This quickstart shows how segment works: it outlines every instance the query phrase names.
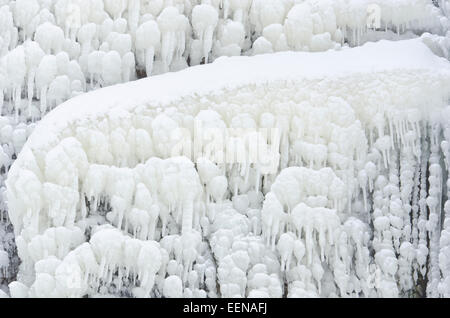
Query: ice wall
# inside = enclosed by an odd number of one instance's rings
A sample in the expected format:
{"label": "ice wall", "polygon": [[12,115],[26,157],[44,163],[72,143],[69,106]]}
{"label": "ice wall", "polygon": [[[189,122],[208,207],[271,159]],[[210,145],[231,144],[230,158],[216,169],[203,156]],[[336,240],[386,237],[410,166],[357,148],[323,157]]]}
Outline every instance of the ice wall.
{"label": "ice wall", "polygon": [[[448,199],[445,182],[447,165],[442,165],[448,152],[446,133],[450,85],[450,65],[445,59],[437,57],[420,39],[410,41],[369,43],[361,47],[337,52],[313,53],[281,53],[248,57],[221,58],[212,64],[103,89],[73,98],[50,113],[37,126],[10,170],[7,182],[9,214],[14,230],[21,264],[18,280],[9,285],[12,296],[86,296],[111,295],[122,296],[251,297],[412,296],[420,294],[421,281],[428,279],[428,296],[448,296],[447,231],[445,214]],[[225,162],[215,155],[229,149],[228,141],[240,142],[244,154],[250,153],[256,134],[259,147],[271,150],[267,161],[233,158]],[[222,134],[225,142],[217,142],[210,134]]]}
{"label": "ice wall", "polygon": [[[426,41],[436,54],[449,58],[450,42],[445,35],[449,28],[448,17],[448,1],[441,0],[436,8],[431,0],[397,1],[340,1],[254,0],[250,1],[194,0],[123,0],[117,1],[95,0],[21,0],[13,1],[1,0],[0,5],[0,91],[1,141],[4,154],[2,161],[0,182],[2,190],[9,167],[19,153],[23,137],[28,136],[36,123],[53,108],[70,98],[95,89],[169,71],[175,71],[194,65],[209,63],[221,56],[252,55],[289,50],[302,51],[315,51],[338,50],[383,38],[394,40],[416,37],[427,31]],[[15,277],[17,259],[5,202],[3,195],[1,201],[3,218],[0,223],[2,242],[1,252],[9,257],[6,274],[0,281],[0,289],[6,290],[6,284]],[[381,22],[378,26],[371,22]]]}

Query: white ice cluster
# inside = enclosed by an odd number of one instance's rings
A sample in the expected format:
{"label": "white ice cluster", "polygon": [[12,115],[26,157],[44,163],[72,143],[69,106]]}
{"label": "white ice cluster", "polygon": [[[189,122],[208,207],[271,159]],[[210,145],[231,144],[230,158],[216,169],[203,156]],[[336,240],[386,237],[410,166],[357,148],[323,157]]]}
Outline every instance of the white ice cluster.
{"label": "white ice cluster", "polygon": [[[9,285],[10,296],[53,297],[111,296],[158,297],[369,297],[416,296],[426,292],[428,296],[448,296],[450,292],[448,190],[443,178],[447,175],[449,151],[448,136],[450,64],[445,59],[435,56],[421,39],[396,42],[383,41],[339,52],[311,53],[280,53],[248,57],[221,58],[211,64],[99,90],[73,98],[50,113],[37,125],[9,172],[7,183],[8,206],[21,263],[17,281]],[[216,156],[230,149],[228,141],[238,142],[243,153],[249,153],[254,145],[251,133],[259,135],[258,146],[274,150],[275,164],[265,165],[258,161],[239,160],[222,161]],[[230,2],[224,7],[225,16],[232,14],[236,20],[247,20],[246,2]],[[209,44],[211,27],[217,20],[208,18],[206,23],[195,24],[195,36],[203,40],[204,53]],[[178,38],[174,25],[170,33],[161,36],[170,42]],[[144,57],[152,59],[156,51],[149,41]],[[196,17],[208,16],[209,9],[196,9]],[[219,132],[225,135],[223,144],[213,138]],[[428,281],[427,291],[419,290],[424,281]],[[117,17],[123,9],[114,6]]]}
{"label": "white ice cluster", "polygon": [[14,236],[11,224],[8,217],[5,192],[5,180],[8,171],[17,154],[20,152],[28,137],[34,129],[35,124],[17,123],[13,118],[5,116],[0,116],[0,139],[1,143],[0,152],[0,297],[3,289],[6,291],[6,286],[8,282],[15,278],[16,274],[16,269],[19,262],[14,242]]}

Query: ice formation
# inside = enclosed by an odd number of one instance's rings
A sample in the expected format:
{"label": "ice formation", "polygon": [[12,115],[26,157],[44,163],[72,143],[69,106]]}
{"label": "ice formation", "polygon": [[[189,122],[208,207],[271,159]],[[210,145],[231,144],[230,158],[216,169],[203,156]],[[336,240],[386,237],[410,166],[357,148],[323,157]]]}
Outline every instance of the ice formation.
{"label": "ice formation", "polygon": [[[342,51],[379,39],[398,40],[419,37],[435,55],[450,59],[450,1],[331,0],[93,0],[0,0],[0,287],[0,297],[5,293],[17,296],[73,296],[102,294],[128,296],[200,297],[233,296],[263,297],[357,295],[450,296],[450,281],[447,186],[448,144],[447,122],[424,117],[424,104],[433,109],[434,118],[448,119],[448,111],[440,112],[440,98],[447,90],[414,76],[418,64],[427,70],[426,59],[417,57],[417,65],[405,64],[399,75],[395,54],[378,55],[379,46],[368,47],[364,64],[357,53],[345,61],[308,57],[298,78],[278,62],[268,83],[243,83],[243,92],[229,85],[237,81],[234,68],[227,71],[225,56],[253,55],[285,51]],[[62,102],[92,90],[217,60],[220,73],[200,84],[192,80],[206,74],[194,69],[186,81],[140,84],[123,100],[114,93],[117,87],[92,102],[90,97],[66,106],[65,117],[79,110],[80,130],[64,132],[65,136],[30,142],[44,147],[43,153],[26,147],[20,155],[27,164],[16,185],[28,191],[19,207],[10,200],[9,218],[4,185],[7,173],[39,120]],[[172,160],[186,154],[185,140],[197,122],[207,128],[232,128],[225,150],[244,145],[251,152],[253,143],[269,151],[279,148],[279,153],[262,164],[249,164],[238,157],[239,165],[225,165],[209,159]],[[99,226],[100,232],[132,245],[136,253],[146,246],[134,240],[159,240],[164,233],[161,268],[155,274],[141,272],[138,267],[111,260],[93,247],[94,226],[109,223],[123,232]],[[157,184],[146,184],[141,169],[155,166],[168,168],[162,187],[173,191],[171,181],[198,190],[198,198],[184,197],[181,190],[160,199],[152,190]],[[318,170],[333,182],[332,190],[311,187],[300,202],[284,193],[282,179],[295,187],[306,176],[319,179]],[[331,244],[322,238],[327,230],[312,223],[298,230],[298,223],[314,211],[330,215],[330,221],[339,219]],[[321,89],[312,89],[315,80],[304,75],[328,79],[345,72],[358,76],[356,71],[366,74],[341,86],[357,88],[324,91],[333,83],[326,79]],[[182,258],[182,230],[193,226],[191,253],[196,260]],[[254,98],[274,89],[282,91],[274,106],[256,105]],[[85,275],[80,286],[75,275],[75,290],[60,281],[76,265],[75,273]],[[113,105],[131,105],[110,114],[98,124],[93,118]],[[379,58],[385,58],[384,78],[369,74]],[[169,97],[172,84],[180,87],[179,95],[190,101],[180,105]],[[86,242],[79,251],[71,245],[55,246],[55,238]],[[121,185],[110,181],[116,171],[130,192],[124,193]],[[206,157],[221,144],[212,143],[200,149]],[[98,266],[81,262],[93,252]],[[271,72],[263,67],[250,70],[264,77]],[[184,172],[192,176],[201,183],[186,183]],[[17,278],[18,257],[26,259]],[[314,93],[291,92],[296,85]],[[33,237],[36,254],[26,252]],[[13,224],[16,229],[19,257],[14,242]],[[288,173],[294,165],[308,170]],[[323,236],[316,242],[311,242],[310,235]],[[313,125],[322,118],[326,118],[324,125]],[[237,97],[223,96],[228,89]],[[148,159],[155,157],[169,160],[159,162]],[[95,104],[94,114],[85,110]],[[380,93],[368,94],[378,86]],[[54,123],[58,132],[64,124]],[[237,64],[244,69],[247,61]],[[230,273],[240,279],[230,280]]]}
{"label": "ice formation", "polygon": [[[209,65],[102,89],[70,99],[47,115],[36,127],[9,171],[7,185],[9,212],[21,261],[18,280],[10,284],[10,296],[53,297],[109,296],[160,297],[333,297],[414,296],[421,279],[429,279],[427,293],[431,296],[448,296],[447,228],[440,226],[449,222],[441,216],[441,204],[448,210],[441,162],[447,154],[448,99],[450,95],[450,65],[445,59],[434,55],[422,39],[394,42],[384,41],[338,52],[312,53],[280,53],[250,57],[221,58]],[[269,163],[249,157],[228,157],[229,142],[237,142],[245,154],[251,153],[253,141],[271,154]],[[224,132],[222,143],[211,137]],[[315,68],[319,60],[324,68]]]}
{"label": "ice formation", "polygon": [[[310,51],[323,51],[362,44],[368,32],[373,32],[367,22],[368,7],[376,5],[382,13],[378,29],[402,34],[417,30],[426,30],[443,36],[450,25],[448,18],[448,1],[441,1],[441,11],[428,0],[394,1],[387,0],[341,1],[317,0],[296,1],[292,0],[214,1],[208,0],[164,1],[122,0],[117,2],[102,0],[89,3],[79,0],[68,1],[62,0],[45,1],[22,0],[14,2],[2,2],[0,10],[0,58],[6,66],[7,81],[0,80],[0,93],[13,98],[16,111],[25,117],[37,119],[50,108],[71,97],[73,92],[85,91],[92,87],[105,86],[129,81],[136,78],[185,68],[189,65],[207,63],[221,56],[257,54],[291,50]],[[448,55],[449,43],[439,38],[440,44]],[[40,106],[35,111],[35,99],[40,100]],[[28,101],[28,105],[22,105],[23,94]],[[58,70],[54,66],[55,56],[58,60]]]}

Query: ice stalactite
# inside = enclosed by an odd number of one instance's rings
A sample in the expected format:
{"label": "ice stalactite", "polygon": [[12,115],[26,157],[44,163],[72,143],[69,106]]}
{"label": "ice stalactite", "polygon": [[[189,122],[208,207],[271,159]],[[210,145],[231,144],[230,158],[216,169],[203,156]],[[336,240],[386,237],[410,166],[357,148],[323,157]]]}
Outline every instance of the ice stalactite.
{"label": "ice stalactite", "polygon": [[26,70],[25,54],[23,46],[20,46],[11,51],[6,57],[6,70],[11,87],[11,91],[12,99],[14,106],[16,121],[18,118],[19,112],[21,108],[22,97],[21,96],[22,86],[25,82]]}
{"label": "ice stalactite", "polygon": [[379,296],[384,297],[397,297],[398,293],[398,288],[395,281],[395,276],[398,264],[395,255],[393,243],[393,235],[390,230],[391,228],[391,221],[389,215],[389,195],[387,186],[389,181],[385,176],[381,175],[376,179],[373,197],[374,199],[374,208],[372,217],[374,226],[374,232],[373,245],[375,252],[375,259],[376,269],[374,273],[375,277],[375,286],[378,290]]}
{"label": "ice stalactite", "polygon": [[438,289],[440,295],[444,297],[450,297],[450,264],[449,260],[450,234],[449,236],[450,230],[450,206],[449,199],[450,184],[449,180],[450,176],[448,172],[450,167],[449,163],[450,156],[448,142],[450,135],[449,127],[447,123],[449,107],[447,107],[442,113],[444,119],[442,125],[442,131],[444,139],[440,144],[443,155],[445,174],[443,171],[443,176],[447,175],[447,181],[443,187],[447,192],[447,199],[443,205],[444,221],[441,228],[439,247],[440,247],[439,254],[439,266],[442,277]]}
{"label": "ice stalactite", "polygon": [[[235,197],[232,202],[222,199],[228,185],[227,178],[218,171],[216,176],[210,174],[215,164],[209,161],[203,161],[200,171],[207,193],[219,193],[213,196],[213,201],[207,204],[207,218],[201,222],[208,225],[208,219],[212,224],[208,226],[210,234],[210,245],[217,264],[217,274],[211,271],[211,274],[217,275],[220,287],[220,292],[223,297],[281,297],[284,289],[280,283],[280,267],[274,251],[264,245],[264,240],[260,237],[261,231],[260,211],[262,202],[257,192],[253,190]],[[224,180],[224,188],[219,181]]]}
{"label": "ice stalactite", "polygon": [[429,236],[430,243],[429,254],[429,282],[427,286],[427,295],[433,297],[437,297],[438,293],[438,285],[440,280],[439,259],[439,242],[441,226],[441,198],[440,194],[442,193],[442,169],[440,163],[440,149],[439,142],[441,133],[439,124],[436,124],[430,127],[430,150],[431,152],[429,160],[429,175],[428,179],[429,185],[428,195],[426,202],[429,209],[429,217],[426,225]]}
{"label": "ice stalactite", "polygon": [[161,60],[162,66],[161,72],[167,72],[173,60],[179,60],[184,52],[185,48],[185,34],[188,23],[186,17],[179,13],[178,9],[175,7],[166,7],[157,18],[158,26],[161,32]]}
{"label": "ice stalactite", "polygon": [[148,76],[152,73],[154,57],[156,52],[160,49],[160,39],[161,35],[159,30],[158,25],[155,21],[148,21],[140,25],[136,32],[136,49],[143,51],[141,56],[144,56],[144,58],[140,58],[139,61],[143,61],[145,65],[146,73]]}
{"label": "ice stalactite", "polygon": [[47,55],[42,58],[39,64],[36,75],[36,87],[39,92],[40,108],[41,114],[45,113],[47,109],[47,95],[49,86],[54,79],[57,75],[57,70],[56,57],[53,55]]}
{"label": "ice stalactite", "polygon": [[44,55],[43,51],[36,42],[29,41],[24,44],[26,53],[25,58],[27,63],[26,63],[28,70],[27,78],[28,106],[28,116],[32,117],[31,116],[32,110],[32,103],[34,95],[34,86],[36,74],[38,66]]}
{"label": "ice stalactite", "polygon": [[105,10],[115,19],[121,18],[123,13],[127,8],[127,4],[128,5],[126,0],[116,0],[118,1],[112,0],[104,0]]}
{"label": "ice stalactite", "polygon": [[428,135],[427,129],[424,129],[425,131],[422,144],[422,153],[420,173],[420,182],[419,205],[419,217],[418,221],[419,239],[417,249],[417,260],[419,267],[419,274],[424,278],[426,274],[427,268],[427,261],[429,250],[427,242],[428,237],[426,225],[427,226],[428,213],[426,203],[427,189],[427,176],[429,152],[429,142],[425,140]]}
{"label": "ice stalactite", "polygon": [[22,30],[21,36],[24,41],[28,39],[30,35],[26,33],[27,27],[40,10],[40,6],[37,0],[18,0],[15,6],[14,18],[17,24]]}
{"label": "ice stalactite", "polygon": [[416,158],[412,152],[410,147],[407,151],[401,151],[400,158],[400,194],[403,212],[403,227],[402,240],[399,252],[399,270],[398,274],[401,279],[400,286],[404,293],[407,293],[413,289],[415,280],[413,276],[413,265],[416,256],[414,246],[412,223],[416,219],[417,215],[414,218],[412,210],[413,208],[411,204],[413,200],[414,182],[416,168]]}
{"label": "ice stalactite", "polygon": [[192,23],[193,29],[200,44],[201,50],[201,59],[204,59],[204,63],[208,63],[208,58],[213,45],[213,40],[214,30],[217,25],[218,21],[218,13],[211,5],[203,4],[194,7],[192,13]]}

